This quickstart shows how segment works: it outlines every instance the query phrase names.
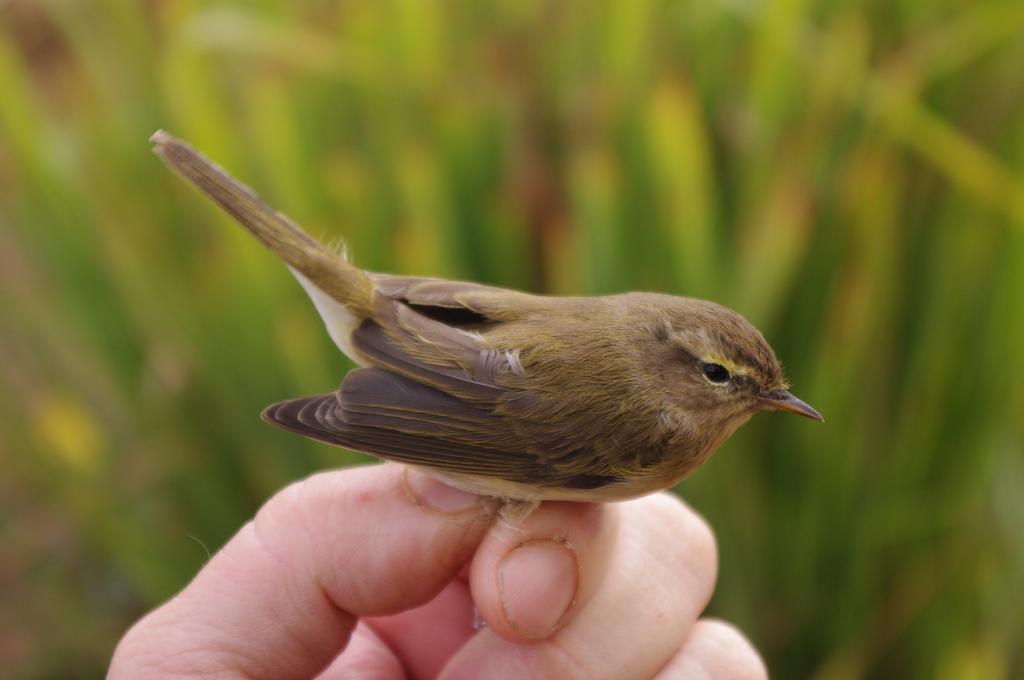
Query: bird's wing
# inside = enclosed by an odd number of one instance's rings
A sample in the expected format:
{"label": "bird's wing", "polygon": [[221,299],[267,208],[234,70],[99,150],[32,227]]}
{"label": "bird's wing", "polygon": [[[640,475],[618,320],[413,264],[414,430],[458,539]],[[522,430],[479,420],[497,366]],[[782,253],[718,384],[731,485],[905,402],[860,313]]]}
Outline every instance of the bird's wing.
{"label": "bird's wing", "polygon": [[417,335],[415,329],[405,328],[397,319],[391,318],[383,326],[372,320],[364,321],[352,335],[353,347],[373,365],[386,368],[393,372],[461,399],[484,404],[495,404],[506,390],[494,383],[474,379],[473,374],[464,367],[465,363],[475,364],[483,349],[471,338],[460,336],[461,331],[435,326],[429,329],[429,340]]}
{"label": "bird's wing", "polygon": [[[601,445],[583,432],[538,426],[532,415],[548,401],[523,387],[524,368],[515,350],[498,351],[488,346],[487,332],[502,323],[514,322],[515,310],[529,310],[537,298],[485,286],[431,279],[374,275],[376,294],[371,318],[364,320],[350,336],[352,346],[366,367],[349,373],[337,392],[283,402],[269,407],[263,414],[267,421],[310,438],[370,453],[385,459],[435,468],[446,472],[498,478],[513,482],[561,488],[590,489],[622,481],[597,452]],[[507,295],[523,295],[510,306]]]}
{"label": "bird's wing", "polygon": [[451,322],[470,325],[492,321],[505,320],[514,315],[535,308],[543,298],[525,293],[476,283],[434,278],[391,275],[374,273],[370,275],[375,289],[381,296],[401,301],[413,307],[444,318],[444,310],[462,310],[462,314],[450,313],[446,316]]}
{"label": "bird's wing", "polygon": [[267,408],[262,415],[266,420],[285,429],[325,442],[367,452],[389,460],[429,467],[452,473],[492,477],[519,483],[568,488],[590,488],[622,480],[591,474],[577,468],[568,475],[565,465],[558,465],[542,452],[531,450],[505,419],[493,411],[412,379],[381,368],[364,368],[350,372],[337,392],[277,403]]}
{"label": "bird's wing", "polygon": [[463,399],[493,404],[506,390],[507,376],[523,374],[516,349],[498,351],[488,345],[487,332],[536,306],[537,297],[477,284],[411,277],[373,275],[375,292],[372,315],[351,332],[350,342],[362,364],[380,366]]}

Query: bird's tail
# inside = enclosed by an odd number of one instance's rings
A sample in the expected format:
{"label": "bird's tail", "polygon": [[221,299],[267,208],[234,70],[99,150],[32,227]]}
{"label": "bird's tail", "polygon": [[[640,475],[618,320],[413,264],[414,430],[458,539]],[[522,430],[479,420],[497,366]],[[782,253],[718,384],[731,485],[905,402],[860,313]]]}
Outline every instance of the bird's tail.
{"label": "bird's tail", "polygon": [[216,203],[287,264],[336,301],[342,304],[356,317],[365,318],[371,313],[372,283],[368,275],[309,235],[290,219],[269,207],[251,189],[237,181],[186,143],[161,130],[150,137],[154,151],[169,167]]}

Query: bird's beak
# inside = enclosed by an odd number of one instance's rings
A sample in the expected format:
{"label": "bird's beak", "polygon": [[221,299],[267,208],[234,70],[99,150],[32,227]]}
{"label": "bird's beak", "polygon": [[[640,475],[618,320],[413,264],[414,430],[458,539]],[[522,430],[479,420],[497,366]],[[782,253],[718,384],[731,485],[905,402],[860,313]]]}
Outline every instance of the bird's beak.
{"label": "bird's beak", "polygon": [[779,390],[765,395],[761,400],[764,408],[778,410],[785,410],[813,419],[824,422],[824,419],[818,411],[786,390]]}

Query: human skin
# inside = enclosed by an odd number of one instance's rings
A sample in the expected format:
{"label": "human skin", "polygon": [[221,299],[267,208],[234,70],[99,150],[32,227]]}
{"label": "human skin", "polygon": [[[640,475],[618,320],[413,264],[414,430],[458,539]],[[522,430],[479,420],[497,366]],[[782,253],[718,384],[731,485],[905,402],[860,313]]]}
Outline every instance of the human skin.
{"label": "human skin", "polygon": [[[183,591],[136,623],[120,641],[110,667],[108,678],[344,678],[348,679],[433,678],[697,679],[744,680],[768,677],[760,657],[743,635],[726,622],[699,618],[712,593],[718,564],[714,538],[709,526],[681,501],[666,493],[617,504],[546,503],[515,527],[498,518],[493,502],[446,486],[400,465],[386,464],[318,474],[278,492],[201,570]],[[473,624],[476,610],[487,625],[477,630]]]}

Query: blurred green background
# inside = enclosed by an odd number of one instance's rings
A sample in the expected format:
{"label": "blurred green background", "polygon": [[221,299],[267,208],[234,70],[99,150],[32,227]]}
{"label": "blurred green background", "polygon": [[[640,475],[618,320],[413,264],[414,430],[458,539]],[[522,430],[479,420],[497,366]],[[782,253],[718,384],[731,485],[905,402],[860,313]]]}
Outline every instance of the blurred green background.
{"label": "blurred green background", "polygon": [[160,127],[187,138],[312,232],[346,239],[357,263],[376,270],[467,278],[540,292],[593,293],[645,289],[708,297],[739,310],[766,333],[800,394],[827,415],[825,426],[782,415],[757,417],[679,491],[715,525],[721,548],[721,577],[710,613],[735,621],[757,643],[777,678],[1024,678],[1024,2],[725,0],[599,2],[241,1],[2,0],[0,12],[0,668],[5,677],[95,677],[103,672],[115,640],[136,617],[176,591],[275,489],[316,469],[368,460],[265,427],[256,415],[270,401],[334,388],[349,365],[335,350],[297,284],[276,260],[165,169],[151,153],[147,137]]}

